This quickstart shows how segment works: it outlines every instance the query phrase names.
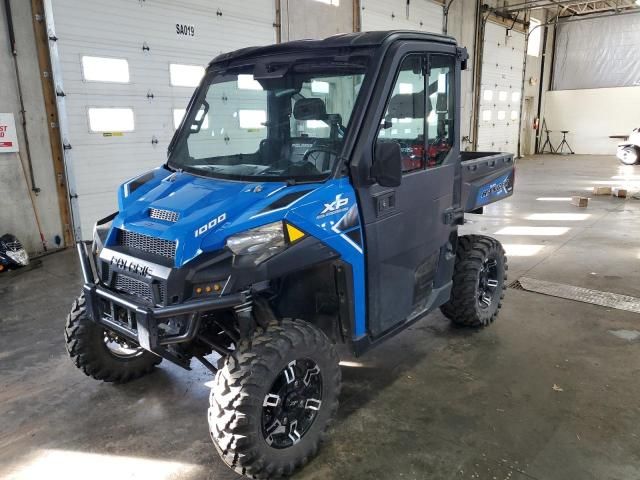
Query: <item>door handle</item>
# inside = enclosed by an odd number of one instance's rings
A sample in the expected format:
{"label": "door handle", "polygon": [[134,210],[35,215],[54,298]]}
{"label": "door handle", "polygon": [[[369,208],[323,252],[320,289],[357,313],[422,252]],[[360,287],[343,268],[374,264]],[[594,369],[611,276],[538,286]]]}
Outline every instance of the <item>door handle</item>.
{"label": "door handle", "polygon": [[388,191],[390,192],[385,192],[375,197],[376,203],[376,216],[379,217],[395,209],[396,203],[395,191]]}
{"label": "door handle", "polygon": [[450,208],[445,210],[443,216],[443,222],[447,225],[462,225],[464,221],[464,209],[460,208]]}

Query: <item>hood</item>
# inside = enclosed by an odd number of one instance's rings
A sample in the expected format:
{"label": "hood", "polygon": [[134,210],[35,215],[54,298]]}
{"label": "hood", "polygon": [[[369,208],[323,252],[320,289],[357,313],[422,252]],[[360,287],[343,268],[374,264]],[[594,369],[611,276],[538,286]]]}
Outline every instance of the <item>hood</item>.
{"label": "hood", "polygon": [[153,175],[145,174],[149,179],[126,196],[135,179],[122,186],[120,193],[120,211],[113,223],[114,228],[107,244],[117,243],[116,228],[176,242],[176,252],[175,265],[179,267],[201,253],[221,249],[230,235],[268,223],[281,220],[288,209],[317,187],[313,185],[288,186],[282,182],[243,182],[201,177],[182,172],[171,172],[158,168]]}

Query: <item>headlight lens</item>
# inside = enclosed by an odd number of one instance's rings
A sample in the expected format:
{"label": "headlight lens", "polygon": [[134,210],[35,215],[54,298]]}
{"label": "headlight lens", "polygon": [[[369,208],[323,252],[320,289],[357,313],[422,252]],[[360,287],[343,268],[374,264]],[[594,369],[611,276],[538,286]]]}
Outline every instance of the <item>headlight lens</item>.
{"label": "headlight lens", "polygon": [[23,249],[12,251],[5,251],[6,255],[10,258],[16,263],[20,265],[25,266],[29,264],[29,258],[27,252]]}
{"label": "headlight lens", "polygon": [[251,256],[255,256],[254,262],[258,264],[274,255],[284,249],[286,245],[282,222],[276,222],[252,229],[227,238],[227,247],[236,255]]}

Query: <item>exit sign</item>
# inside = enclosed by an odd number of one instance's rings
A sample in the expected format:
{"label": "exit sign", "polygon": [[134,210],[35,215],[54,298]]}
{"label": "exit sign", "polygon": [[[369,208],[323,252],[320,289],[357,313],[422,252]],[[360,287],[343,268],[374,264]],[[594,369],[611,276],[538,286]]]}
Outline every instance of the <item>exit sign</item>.
{"label": "exit sign", "polygon": [[15,123],[13,113],[0,113],[0,153],[9,152],[19,152]]}

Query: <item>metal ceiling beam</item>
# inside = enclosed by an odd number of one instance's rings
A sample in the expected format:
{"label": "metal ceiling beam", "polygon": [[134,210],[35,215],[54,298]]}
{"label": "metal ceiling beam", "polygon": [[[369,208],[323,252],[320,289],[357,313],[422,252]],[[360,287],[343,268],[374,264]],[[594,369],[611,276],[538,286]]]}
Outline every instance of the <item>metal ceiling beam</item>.
{"label": "metal ceiling beam", "polygon": [[634,9],[640,9],[634,0],[532,0],[514,4],[501,8],[491,8],[490,10],[506,14],[519,12],[525,10],[534,10],[560,8],[558,15],[560,17],[579,15],[586,15],[594,13],[611,12],[617,12]]}

